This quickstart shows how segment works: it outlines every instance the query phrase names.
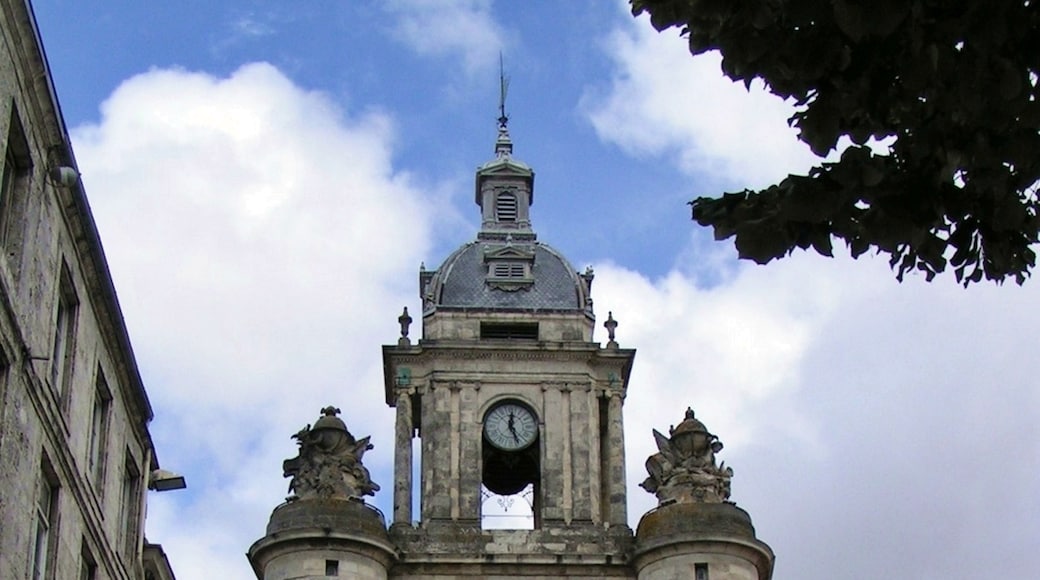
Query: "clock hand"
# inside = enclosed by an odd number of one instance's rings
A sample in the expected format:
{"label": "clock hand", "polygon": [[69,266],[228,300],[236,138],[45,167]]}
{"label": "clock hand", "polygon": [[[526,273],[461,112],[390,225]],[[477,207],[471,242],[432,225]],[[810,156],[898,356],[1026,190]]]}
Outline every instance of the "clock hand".
{"label": "clock hand", "polygon": [[508,429],[512,434],[515,441],[519,443],[519,438],[515,427],[514,420],[514,413],[510,412],[507,423]]}

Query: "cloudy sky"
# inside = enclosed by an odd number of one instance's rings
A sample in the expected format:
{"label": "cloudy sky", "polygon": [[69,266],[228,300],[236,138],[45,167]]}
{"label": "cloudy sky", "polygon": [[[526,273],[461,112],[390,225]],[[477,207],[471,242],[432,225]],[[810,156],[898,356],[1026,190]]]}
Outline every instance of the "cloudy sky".
{"label": "cloudy sky", "polygon": [[[1037,285],[960,288],[951,277],[897,283],[883,259],[830,259],[804,254],[763,268],[739,262],[730,242],[717,243],[688,219],[687,199],[771,183],[814,162],[785,124],[791,110],[773,97],[724,81],[715,55],[691,58],[676,34],[658,34],[618,2],[575,0],[562,3],[477,0],[141,2],[126,0],[36,0],[35,8],[58,93],[156,416],[152,427],[162,466],[187,474],[189,490],[151,496],[147,535],[167,549],[180,580],[251,579],[245,549],[263,534],[268,514],[286,496],[280,461],[296,453],[289,435],[316,418],[322,405],[337,404],[355,435],[373,435],[366,462],[385,491],[391,489],[393,412],[383,404],[380,346],[396,341],[401,306],[418,311],[418,264],[435,268],[451,250],[473,237],[480,223],[472,192],[473,169],[493,155],[500,51],[511,79],[508,104],[516,156],[537,170],[534,229],[581,268],[595,267],[594,295],[600,320],[613,310],[620,344],[639,349],[625,407],[632,526],[654,501],[637,486],[654,443],[650,432],[679,422],[687,405],[727,444],[720,457],[735,469],[733,500],[752,514],[758,533],[777,552],[776,579],[920,579],[1040,577],[1040,397],[1034,351],[1040,326]],[[391,495],[383,490],[373,502],[389,514]]]}

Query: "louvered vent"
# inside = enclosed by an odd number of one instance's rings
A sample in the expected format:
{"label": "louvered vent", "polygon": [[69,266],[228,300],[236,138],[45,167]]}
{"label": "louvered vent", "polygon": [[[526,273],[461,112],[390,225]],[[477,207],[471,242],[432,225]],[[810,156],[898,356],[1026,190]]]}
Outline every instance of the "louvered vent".
{"label": "louvered vent", "polygon": [[512,323],[486,322],[481,322],[481,339],[529,340],[538,340],[538,323],[524,323],[520,322]]}
{"label": "louvered vent", "polygon": [[492,268],[492,276],[498,278],[523,278],[525,274],[524,264],[520,263],[499,262],[501,263],[495,263]]}
{"label": "louvered vent", "polygon": [[496,216],[498,221],[503,222],[513,222],[517,221],[517,199],[515,195],[511,193],[502,193],[497,196],[496,203]]}

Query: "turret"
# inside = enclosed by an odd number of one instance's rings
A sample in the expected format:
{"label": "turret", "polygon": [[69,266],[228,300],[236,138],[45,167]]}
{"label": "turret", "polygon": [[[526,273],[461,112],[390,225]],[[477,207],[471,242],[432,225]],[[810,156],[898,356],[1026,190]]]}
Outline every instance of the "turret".
{"label": "turret", "polygon": [[668,438],[656,430],[653,432],[659,451],[647,459],[646,466],[649,476],[640,486],[658,497],[658,507],[644,515],[637,528],[634,562],[638,580],[661,580],[677,578],[696,580],[771,580],[774,556],[769,546],[757,539],[748,513],[729,501],[732,469],[716,462],[715,455],[724,447],[689,408],[682,423],[670,429]]}
{"label": "turret", "polygon": [[339,409],[327,406],[313,426],[308,425],[293,436],[299,446],[299,455],[283,463],[284,476],[292,478],[289,487],[290,497],[273,511],[264,536],[250,547],[247,555],[259,580],[316,580],[330,577],[347,577],[374,580],[386,579],[394,558],[394,549],[388,538],[382,513],[364,502],[363,498],[379,490],[362,463],[363,454],[372,448],[368,436],[357,441],[338,417]]}

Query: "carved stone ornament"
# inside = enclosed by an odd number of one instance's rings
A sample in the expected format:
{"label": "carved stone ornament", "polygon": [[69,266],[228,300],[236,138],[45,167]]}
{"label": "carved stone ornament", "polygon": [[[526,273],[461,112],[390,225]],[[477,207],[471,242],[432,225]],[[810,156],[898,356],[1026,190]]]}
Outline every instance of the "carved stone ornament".
{"label": "carved stone ornament", "polygon": [[683,422],[669,430],[670,437],[666,437],[657,430],[653,432],[659,451],[648,458],[645,465],[650,476],[640,485],[649,492],[655,494],[661,506],[676,503],[721,503],[729,500],[733,470],[723,463],[716,465],[715,454],[722,450],[723,445],[695,416],[693,410],[688,408]]}
{"label": "carved stone ornament", "polygon": [[336,416],[341,410],[330,406],[321,410],[323,416],[316,421],[313,427],[308,425],[293,436],[299,446],[299,456],[283,461],[284,477],[291,477],[288,501],[312,498],[362,499],[366,495],[372,495],[381,488],[372,482],[368,471],[361,463],[365,452],[373,448],[369,436],[357,441],[347,429],[343,421]]}

